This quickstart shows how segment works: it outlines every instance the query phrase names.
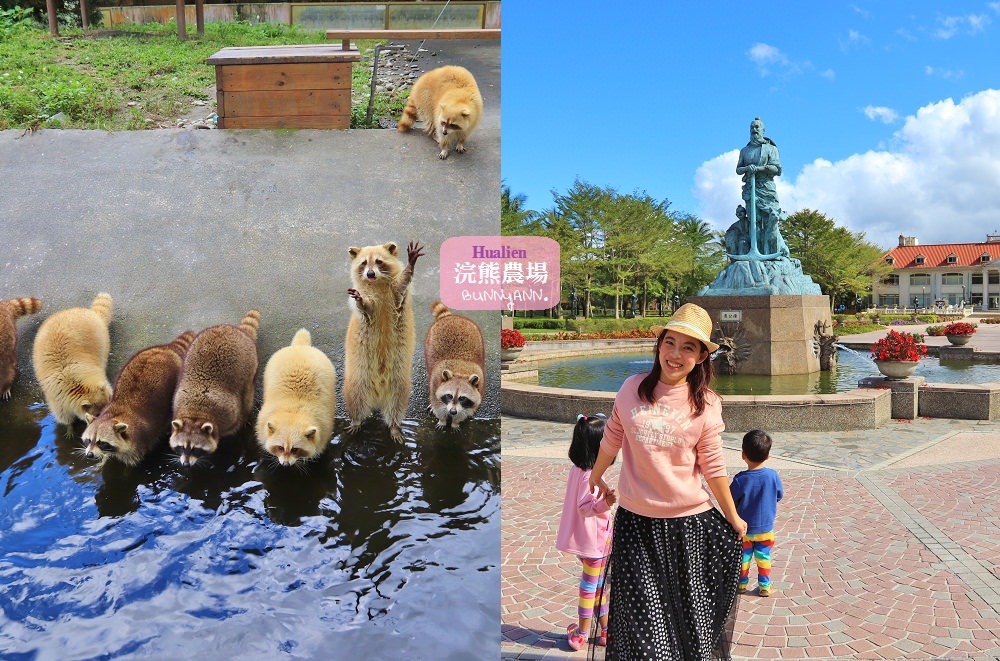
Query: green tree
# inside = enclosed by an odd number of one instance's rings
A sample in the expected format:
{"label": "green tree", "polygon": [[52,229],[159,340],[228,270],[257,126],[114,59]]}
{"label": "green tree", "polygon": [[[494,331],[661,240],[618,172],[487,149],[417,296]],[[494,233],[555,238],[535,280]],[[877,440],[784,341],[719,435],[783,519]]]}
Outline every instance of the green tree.
{"label": "green tree", "polygon": [[683,299],[695,295],[699,290],[710,282],[724,265],[725,254],[717,234],[708,223],[690,214],[686,214],[674,220],[676,228],[673,239],[680,268],[675,289]]}
{"label": "green tree", "polygon": [[536,235],[541,234],[543,228],[538,213],[526,207],[526,196],[522,194],[512,195],[509,185],[501,184],[501,225],[500,234],[505,236]]}
{"label": "green tree", "polygon": [[803,272],[811,277],[830,298],[832,308],[839,300],[852,299],[871,293],[873,280],[884,278],[893,268],[882,259],[885,250],[866,240],[863,232],[854,233],[847,229],[836,225],[835,221],[819,211],[804,209],[789,216],[782,222],[781,231],[792,256],[800,260]]}

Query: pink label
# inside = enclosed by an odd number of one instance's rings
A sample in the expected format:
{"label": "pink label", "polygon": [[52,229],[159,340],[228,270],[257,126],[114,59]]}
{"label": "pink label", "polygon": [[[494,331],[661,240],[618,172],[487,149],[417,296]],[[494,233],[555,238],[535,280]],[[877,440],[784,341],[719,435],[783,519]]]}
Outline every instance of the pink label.
{"label": "pink label", "polygon": [[559,244],[551,238],[530,236],[461,236],[448,238],[441,246],[440,293],[442,302],[450,308],[470,310],[541,310],[555,307],[560,301],[560,258]]}

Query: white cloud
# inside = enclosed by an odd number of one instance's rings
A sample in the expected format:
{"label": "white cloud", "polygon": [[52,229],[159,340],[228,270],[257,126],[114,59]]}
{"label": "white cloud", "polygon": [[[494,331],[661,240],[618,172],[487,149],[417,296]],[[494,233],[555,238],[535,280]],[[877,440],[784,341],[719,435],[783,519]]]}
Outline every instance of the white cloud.
{"label": "white cloud", "polygon": [[845,50],[850,49],[856,49],[868,46],[871,42],[870,38],[855,30],[849,29],[847,38],[841,41],[841,48]]}
{"label": "white cloud", "polygon": [[991,23],[991,19],[986,15],[979,15],[971,14],[964,16],[947,16],[938,18],[939,27],[935,32],[935,36],[942,39],[949,39],[960,32],[970,34],[974,34],[984,31],[986,27]]}
{"label": "white cloud", "polygon": [[[833,163],[818,157],[798,173],[785,172],[778,180],[778,194],[783,208],[790,213],[805,208],[816,209],[852,231],[864,231],[867,239],[886,248],[894,246],[900,233],[916,236],[922,244],[984,241],[986,232],[1000,225],[1000,137],[1000,90],[990,89],[956,102],[948,99],[922,107],[913,115],[906,117],[902,128],[895,135],[895,149],[864,152]],[[694,193],[702,203],[701,217],[723,230],[734,221],[734,208],[739,201],[740,177],[734,173],[739,151],[733,150],[704,163],[696,172]]]}
{"label": "white cloud", "polygon": [[757,66],[762,77],[766,77],[772,73],[772,66],[777,66],[778,68],[785,69],[789,67],[790,63],[787,57],[777,48],[765,43],[755,43],[748,52],[749,57]]}
{"label": "white cloud", "polygon": [[898,119],[898,113],[893,109],[886,107],[873,106],[869,105],[862,109],[862,111],[869,119],[874,121],[876,120],[886,124],[890,124],[894,122]]}
{"label": "white cloud", "polygon": [[952,70],[933,67],[929,65],[925,65],[925,75],[946,79],[957,79],[964,76],[964,70]]}

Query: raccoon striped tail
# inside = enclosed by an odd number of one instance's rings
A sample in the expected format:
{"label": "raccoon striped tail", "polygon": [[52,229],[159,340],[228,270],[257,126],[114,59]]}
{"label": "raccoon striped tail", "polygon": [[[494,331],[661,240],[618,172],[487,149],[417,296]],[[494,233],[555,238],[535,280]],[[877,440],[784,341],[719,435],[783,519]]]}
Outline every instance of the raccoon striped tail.
{"label": "raccoon striped tail", "polygon": [[240,329],[247,333],[252,339],[257,340],[257,333],[260,321],[260,313],[256,310],[249,310],[244,317],[239,325]]}
{"label": "raccoon striped tail", "polygon": [[451,314],[450,309],[440,301],[435,301],[431,306],[431,310],[436,320],[437,319]]}
{"label": "raccoon striped tail", "polygon": [[186,330],[170,342],[169,346],[183,358],[186,354],[196,334],[191,330]]}
{"label": "raccoon striped tail", "polygon": [[92,304],[90,309],[98,314],[105,323],[105,324],[110,325],[112,318],[112,309],[113,303],[112,298],[109,294],[101,292],[97,294]]}
{"label": "raccoon striped tail", "polygon": [[311,335],[307,329],[301,328],[296,333],[292,341],[291,346],[312,346],[311,341]]}
{"label": "raccoon striped tail", "polygon": [[42,309],[42,300],[34,297],[21,297],[19,298],[11,299],[4,301],[0,304],[5,304],[11,312],[14,319],[22,316],[36,313]]}

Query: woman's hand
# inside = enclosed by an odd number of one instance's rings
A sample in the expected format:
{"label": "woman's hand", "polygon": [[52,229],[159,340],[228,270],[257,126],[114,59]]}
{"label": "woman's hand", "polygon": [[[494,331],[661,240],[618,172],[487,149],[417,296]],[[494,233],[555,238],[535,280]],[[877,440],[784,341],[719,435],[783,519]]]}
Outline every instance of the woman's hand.
{"label": "woman's hand", "polygon": [[741,539],[747,535],[748,525],[738,514],[733,514],[731,518],[727,516],[727,520],[736,531]]}
{"label": "woman's hand", "polygon": [[596,476],[592,473],[589,478],[588,484],[592,493],[596,487],[598,491],[596,495],[597,499],[606,498],[608,494],[613,492],[608,486],[602,477]]}

